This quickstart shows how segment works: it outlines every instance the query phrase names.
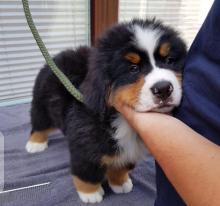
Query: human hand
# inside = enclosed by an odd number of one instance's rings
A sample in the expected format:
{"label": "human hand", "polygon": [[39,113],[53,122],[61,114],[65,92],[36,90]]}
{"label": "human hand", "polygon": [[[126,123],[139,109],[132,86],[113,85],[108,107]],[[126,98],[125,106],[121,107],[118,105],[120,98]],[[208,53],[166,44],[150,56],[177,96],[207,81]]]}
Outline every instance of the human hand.
{"label": "human hand", "polygon": [[116,108],[125,118],[137,133],[140,135],[142,139],[144,139],[149,135],[155,134],[154,133],[155,130],[159,130],[162,128],[166,127],[166,125],[170,124],[177,119],[169,115],[160,113],[152,112],[140,113],[142,112],[137,112],[128,106],[124,105],[121,105]]}

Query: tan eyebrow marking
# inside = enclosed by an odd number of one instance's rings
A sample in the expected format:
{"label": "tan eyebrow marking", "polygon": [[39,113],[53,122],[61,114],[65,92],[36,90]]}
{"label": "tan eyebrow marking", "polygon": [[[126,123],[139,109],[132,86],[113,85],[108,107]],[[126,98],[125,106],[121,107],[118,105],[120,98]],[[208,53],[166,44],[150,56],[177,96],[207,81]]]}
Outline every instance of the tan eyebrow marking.
{"label": "tan eyebrow marking", "polygon": [[170,52],[171,46],[169,42],[166,42],[162,44],[159,49],[159,54],[163,57],[164,57],[168,56]]}
{"label": "tan eyebrow marking", "polygon": [[135,64],[138,64],[139,63],[141,59],[139,55],[138,54],[133,52],[131,52],[127,53],[124,57],[126,57],[124,58],[131,62]]}

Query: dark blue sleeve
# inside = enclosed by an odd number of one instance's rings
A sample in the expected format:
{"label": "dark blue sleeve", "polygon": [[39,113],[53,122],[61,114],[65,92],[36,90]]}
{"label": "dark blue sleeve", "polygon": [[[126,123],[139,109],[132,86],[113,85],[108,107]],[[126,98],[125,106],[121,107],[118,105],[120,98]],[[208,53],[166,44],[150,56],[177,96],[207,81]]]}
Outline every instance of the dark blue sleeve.
{"label": "dark blue sleeve", "polygon": [[[190,49],[184,70],[184,74],[183,89],[184,93],[182,102],[180,108],[175,112],[175,116],[208,139],[217,144],[220,145],[220,0],[215,0],[215,1],[207,17],[195,39]],[[181,206],[185,205],[175,190],[165,176],[161,168],[156,164],[157,173],[156,177],[157,189],[157,198],[154,206]]]}

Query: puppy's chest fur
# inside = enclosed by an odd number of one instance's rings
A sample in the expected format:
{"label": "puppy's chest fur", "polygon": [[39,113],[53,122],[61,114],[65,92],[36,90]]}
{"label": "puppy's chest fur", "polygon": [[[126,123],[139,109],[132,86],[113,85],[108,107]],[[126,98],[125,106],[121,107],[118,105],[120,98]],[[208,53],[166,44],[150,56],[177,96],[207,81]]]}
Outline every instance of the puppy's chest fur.
{"label": "puppy's chest fur", "polygon": [[146,150],[146,149],[141,139],[137,136],[136,132],[132,129],[124,118],[119,114],[118,115],[114,120],[113,120],[111,124],[114,129],[114,132],[112,138],[116,140],[117,144],[117,152],[119,153],[117,158],[115,158],[113,164],[116,166],[121,166],[125,165],[129,163],[135,163],[140,159],[142,158]]}

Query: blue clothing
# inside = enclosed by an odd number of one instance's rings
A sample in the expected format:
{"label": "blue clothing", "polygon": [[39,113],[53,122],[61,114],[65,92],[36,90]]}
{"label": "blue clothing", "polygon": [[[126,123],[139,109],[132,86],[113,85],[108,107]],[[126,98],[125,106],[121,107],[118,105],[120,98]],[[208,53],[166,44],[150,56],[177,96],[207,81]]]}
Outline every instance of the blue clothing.
{"label": "blue clothing", "polygon": [[[216,0],[213,5],[207,17],[195,39],[190,49],[186,62],[184,70],[184,74],[183,89],[184,93],[182,103],[179,109],[176,111],[175,116],[188,125],[193,129],[208,139],[217,144],[220,145],[220,0]],[[185,205],[175,190],[165,176],[161,168],[157,164],[157,173],[156,177],[157,189],[157,198],[154,206],[181,206]]]}

